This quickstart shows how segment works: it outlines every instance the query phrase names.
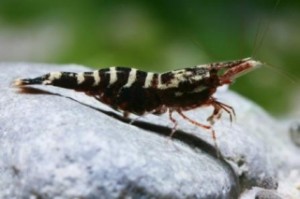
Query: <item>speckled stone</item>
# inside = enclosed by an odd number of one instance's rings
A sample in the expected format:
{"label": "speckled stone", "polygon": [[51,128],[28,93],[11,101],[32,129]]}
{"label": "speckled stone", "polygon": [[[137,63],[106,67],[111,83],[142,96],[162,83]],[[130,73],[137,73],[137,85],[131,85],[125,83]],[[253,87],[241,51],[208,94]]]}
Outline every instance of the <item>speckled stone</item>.
{"label": "speckled stone", "polygon": [[[69,90],[47,86],[35,86],[25,92],[11,86],[13,80],[20,77],[34,77],[52,71],[79,71],[90,70],[84,67],[73,65],[57,66],[53,65],[22,63],[2,63],[0,77],[0,177],[0,198],[122,198],[126,197],[139,198],[236,198],[245,190],[257,187],[267,190],[276,189],[281,179],[277,172],[288,173],[291,169],[300,168],[299,149],[290,141],[287,125],[276,121],[255,104],[230,91],[219,91],[216,96],[221,101],[233,106],[236,111],[236,121],[230,122],[228,116],[224,113],[222,119],[214,125],[217,136],[217,144],[223,158],[218,157],[210,133],[198,128],[175,116],[179,122],[179,130],[171,140],[168,136],[172,127],[167,114],[160,116],[148,115],[139,119],[131,125],[121,118],[121,114],[83,94]],[[204,122],[211,111],[210,107],[186,112],[190,117]]]}

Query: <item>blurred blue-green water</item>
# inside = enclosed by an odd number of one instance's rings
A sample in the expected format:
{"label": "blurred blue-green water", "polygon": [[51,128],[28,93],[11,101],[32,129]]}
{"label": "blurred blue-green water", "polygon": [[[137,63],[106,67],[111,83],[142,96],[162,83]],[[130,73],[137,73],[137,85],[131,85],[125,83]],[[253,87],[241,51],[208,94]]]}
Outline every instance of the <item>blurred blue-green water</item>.
{"label": "blurred blue-green water", "polygon": [[[297,99],[300,100],[299,84],[300,74],[300,2],[295,0],[281,1],[274,11],[276,2],[255,0],[251,1],[223,1],[219,0],[189,1],[177,0],[169,1],[139,1],[135,0],[123,1],[111,1],[95,0],[75,1],[43,0],[39,1],[29,0],[0,0],[0,61],[21,61],[57,63],[75,63],[97,68],[118,65],[135,67],[140,69],[159,72],[211,62],[238,59],[255,55],[255,57],[274,66],[279,73],[268,67],[264,67],[240,78],[233,84],[231,88],[261,105],[274,115],[299,114],[300,110]],[[295,81],[283,75],[285,72],[294,77]]]}

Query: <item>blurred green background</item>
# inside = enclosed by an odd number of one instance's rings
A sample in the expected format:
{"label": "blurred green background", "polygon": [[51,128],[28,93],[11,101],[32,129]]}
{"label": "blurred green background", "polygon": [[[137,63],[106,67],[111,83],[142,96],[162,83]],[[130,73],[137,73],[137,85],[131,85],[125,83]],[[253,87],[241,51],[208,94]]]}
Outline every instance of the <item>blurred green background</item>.
{"label": "blurred green background", "polygon": [[[280,116],[289,115],[299,115],[300,90],[299,85],[300,69],[300,0],[282,0],[274,10],[276,0],[263,1],[259,0],[246,1],[220,0],[186,1],[180,0],[152,1],[134,0],[120,1],[88,0],[82,1],[38,0],[0,0],[0,61],[19,61],[55,63],[75,63],[97,68],[115,65],[129,66],[151,71],[163,71],[212,62],[237,59],[252,56],[254,51],[255,58],[271,64],[274,68],[264,67],[239,78],[231,88],[261,105],[274,115]],[[282,74],[288,73],[294,80]],[[256,38],[262,38],[262,42]]]}

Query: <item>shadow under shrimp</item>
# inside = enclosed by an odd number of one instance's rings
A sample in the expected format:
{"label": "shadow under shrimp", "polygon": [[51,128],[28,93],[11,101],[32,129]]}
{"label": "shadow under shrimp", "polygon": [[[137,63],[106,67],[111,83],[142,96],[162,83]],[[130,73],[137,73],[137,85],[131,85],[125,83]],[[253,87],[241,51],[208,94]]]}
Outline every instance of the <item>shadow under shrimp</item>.
{"label": "shadow under shrimp", "polygon": [[[163,136],[170,137],[171,131],[172,133],[172,128],[161,125],[155,124],[148,122],[137,120],[133,120],[129,118],[126,118],[121,115],[111,111],[104,110],[100,108],[81,102],[71,97],[65,96],[64,95],[47,91],[41,89],[28,86],[29,87],[23,87],[18,90],[18,93],[23,94],[40,94],[53,95],[66,98],[76,102],[84,106],[91,108],[108,116],[118,120],[124,123],[132,125],[148,131],[150,131]],[[177,129],[172,135],[171,139],[175,139],[187,144],[193,148],[200,148],[200,149],[214,157],[218,157],[217,149],[200,138],[196,136],[191,133],[186,132]]]}

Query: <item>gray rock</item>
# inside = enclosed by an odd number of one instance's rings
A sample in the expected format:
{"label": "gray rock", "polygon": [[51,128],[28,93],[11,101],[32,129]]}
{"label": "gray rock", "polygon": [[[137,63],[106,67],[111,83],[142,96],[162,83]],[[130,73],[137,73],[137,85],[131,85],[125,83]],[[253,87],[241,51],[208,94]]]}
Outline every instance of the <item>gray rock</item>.
{"label": "gray rock", "polygon": [[244,192],[241,198],[246,199],[286,199],[286,198],[281,196],[276,192],[278,191],[272,190],[268,190],[256,187],[248,191]]}
{"label": "gray rock", "polygon": [[290,135],[293,142],[298,146],[300,146],[300,121],[295,121],[291,123],[290,126]]}
{"label": "gray rock", "polygon": [[256,194],[255,199],[284,199],[281,197],[277,194],[272,191],[267,190],[264,190],[260,191]]}
{"label": "gray rock", "polygon": [[[21,63],[2,63],[0,78],[0,160],[0,198],[130,198],[237,198],[243,190],[259,187],[265,189],[276,189],[279,179],[279,189],[281,177],[293,170],[300,171],[299,149],[290,141],[287,124],[276,121],[256,105],[234,93],[229,91],[219,91],[216,96],[221,101],[233,106],[236,112],[236,121],[231,123],[226,113],[214,126],[217,136],[217,144],[223,157],[218,157],[210,133],[194,126],[178,117],[179,129],[171,140],[169,136],[172,125],[166,114],[161,116],[147,115],[136,120],[132,125],[122,118],[121,114],[83,94],[69,90],[47,86],[35,86],[22,92],[9,84],[18,77],[34,77],[52,71],[84,71],[89,69],[77,65],[61,66]],[[204,121],[211,112],[210,107],[191,111],[186,114],[198,121]]]}

